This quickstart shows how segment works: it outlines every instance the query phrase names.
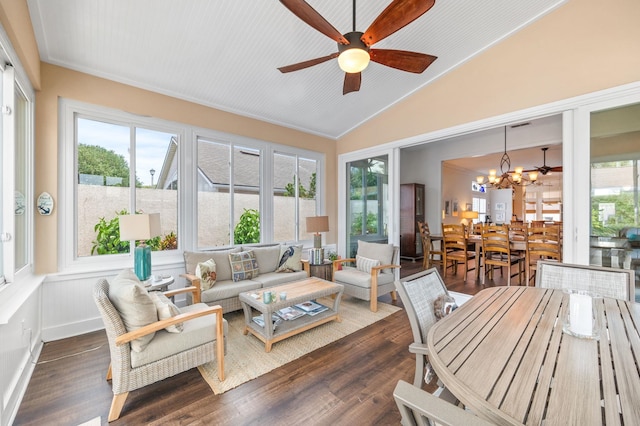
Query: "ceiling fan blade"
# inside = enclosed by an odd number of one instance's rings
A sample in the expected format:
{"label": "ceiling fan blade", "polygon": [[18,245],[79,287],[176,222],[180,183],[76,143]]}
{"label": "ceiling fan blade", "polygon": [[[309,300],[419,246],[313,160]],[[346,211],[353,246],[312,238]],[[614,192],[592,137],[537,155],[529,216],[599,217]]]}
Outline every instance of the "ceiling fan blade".
{"label": "ceiling fan blade", "polygon": [[361,73],[345,73],[345,76],[343,88],[343,96],[351,92],[359,91],[361,84]]}
{"label": "ceiling fan blade", "polygon": [[286,73],[303,69],[322,63],[335,58],[339,56],[338,52],[329,55],[324,57],[317,58],[286,66],[278,68],[282,73]]}
{"label": "ceiling fan blade", "polygon": [[341,44],[349,44],[348,40],[334,27],[327,21],[314,9],[307,3],[303,0],[280,0],[281,3],[300,19],[318,31],[324,34],[335,41]]}
{"label": "ceiling fan blade", "polygon": [[365,32],[361,39],[368,47],[385,38],[417,19],[429,10],[434,4],[436,0],[394,0],[374,21]]}
{"label": "ceiling fan blade", "polygon": [[410,51],[383,49],[370,49],[370,56],[371,60],[386,66],[413,73],[421,73],[438,58],[434,56]]}

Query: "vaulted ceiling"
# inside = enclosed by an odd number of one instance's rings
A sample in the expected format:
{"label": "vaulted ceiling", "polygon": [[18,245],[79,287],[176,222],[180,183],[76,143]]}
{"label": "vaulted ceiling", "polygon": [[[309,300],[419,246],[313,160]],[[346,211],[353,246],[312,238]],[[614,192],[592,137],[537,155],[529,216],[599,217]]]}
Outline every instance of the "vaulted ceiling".
{"label": "vaulted ceiling", "polygon": [[[300,71],[282,75],[276,68],[331,54],[337,51],[336,43],[304,23],[276,0],[140,0],[128,1],[106,0],[27,0],[42,61],[208,106],[334,139],[339,138],[389,107],[559,6],[567,0],[499,0],[484,2],[472,0],[436,1],[434,7],[417,20],[378,43],[373,47],[414,51],[437,56],[437,60],[422,74],[407,73],[372,62],[362,73],[361,91],[342,95],[343,74],[335,59]],[[347,0],[306,0],[341,33],[352,31],[352,2]],[[368,0],[357,2],[357,31],[364,31],[391,0]]]}

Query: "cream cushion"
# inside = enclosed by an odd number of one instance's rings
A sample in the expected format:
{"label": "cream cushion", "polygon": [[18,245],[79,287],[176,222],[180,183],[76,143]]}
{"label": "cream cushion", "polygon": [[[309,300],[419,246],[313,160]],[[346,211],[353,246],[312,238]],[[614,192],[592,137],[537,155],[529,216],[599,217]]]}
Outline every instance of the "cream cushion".
{"label": "cream cushion", "polygon": [[[215,339],[216,321],[216,315],[207,315],[184,322],[184,332],[177,334],[172,334],[162,330],[158,331],[155,337],[144,352],[131,352],[131,365],[135,368],[166,358],[176,353],[185,351],[207,343]],[[200,303],[183,307],[181,310],[185,313],[206,309],[207,305]],[[227,322],[223,317],[223,332],[226,337],[228,331],[228,326]]]}
{"label": "cream cushion", "polygon": [[236,253],[242,250],[238,247],[232,249],[207,251],[205,252],[191,252],[185,251],[184,254],[186,271],[190,274],[194,274],[198,263],[203,263],[212,258],[216,265],[216,269],[217,281],[232,280],[232,275],[231,268],[228,257],[229,253]]}
{"label": "cream cushion", "polygon": [[[158,291],[151,291],[149,294],[156,307],[159,321],[171,318],[180,314],[181,312],[179,308],[167,297],[162,293]],[[165,328],[165,330],[171,333],[179,333],[183,331],[183,323],[179,323]]]}
{"label": "cream cushion", "polygon": [[[128,332],[133,331],[157,321],[158,318],[156,306],[146,290],[142,285],[135,274],[130,268],[119,273],[111,282],[109,286],[109,298],[119,313]],[[154,337],[154,333],[152,333],[131,341],[131,347],[133,351],[140,352],[144,350]]]}
{"label": "cream cushion", "polygon": [[[378,259],[381,265],[388,265],[392,263],[394,251],[394,248],[392,244],[371,243],[360,240],[358,240],[358,245],[357,254],[364,257],[371,259]],[[392,271],[390,269],[386,269],[381,272],[387,273]]]}
{"label": "cream cushion", "polygon": [[260,275],[276,271],[281,256],[280,251],[280,245],[272,245],[274,246],[260,247],[243,247],[244,250],[252,250],[259,266],[259,271]]}

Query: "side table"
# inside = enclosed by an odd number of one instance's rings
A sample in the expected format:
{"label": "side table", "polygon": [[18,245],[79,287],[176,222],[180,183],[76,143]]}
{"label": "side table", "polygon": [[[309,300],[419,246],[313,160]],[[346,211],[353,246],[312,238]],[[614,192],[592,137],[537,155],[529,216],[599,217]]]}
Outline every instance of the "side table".
{"label": "side table", "polygon": [[315,277],[323,279],[328,281],[332,281],[333,262],[328,260],[324,260],[323,264],[310,264],[308,260],[303,260],[304,268],[308,273],[308,277]]}
{"label": "side table", "polygon": [[174,277],[170,275],[162,275],[160,276],[155,276],[160,278],[160,280],[154,280],[153,277],[148,280],[144,282],[145,288],[148,291],[163,291],[163,292],[168,290],[168,286],[174,283]]}

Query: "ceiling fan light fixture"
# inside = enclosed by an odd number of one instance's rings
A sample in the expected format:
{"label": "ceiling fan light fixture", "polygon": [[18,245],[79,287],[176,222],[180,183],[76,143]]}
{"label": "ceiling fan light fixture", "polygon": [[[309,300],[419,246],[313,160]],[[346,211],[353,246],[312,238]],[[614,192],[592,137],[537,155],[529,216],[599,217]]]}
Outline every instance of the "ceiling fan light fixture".
{"label": "ceiling fan light fixture", "polygon": [[364,33],[360,32],[354,31],[343,35],[344,37],[349,43],[347,45],[338,43],[338,49],[340,53],[338,57],[338,62],[341,69],[347,73],[358,73],[364,70],[368,66],[370,59],[369,49],[361,39]]}
{"label": "ceiling fan light fixture", "polygon": [[342,70],[347,73],[358,73],[364,70],[368,65],[370,61],[370,56],[368,52],[362,49],[358,48],[351,48],[346,50],[345,50],[339,55],[338,60],[339,65]]}

